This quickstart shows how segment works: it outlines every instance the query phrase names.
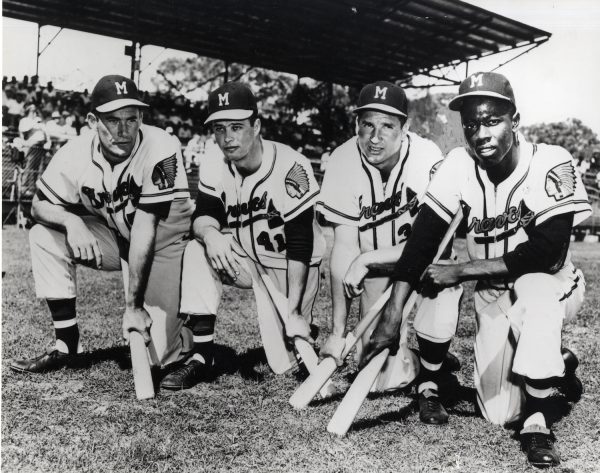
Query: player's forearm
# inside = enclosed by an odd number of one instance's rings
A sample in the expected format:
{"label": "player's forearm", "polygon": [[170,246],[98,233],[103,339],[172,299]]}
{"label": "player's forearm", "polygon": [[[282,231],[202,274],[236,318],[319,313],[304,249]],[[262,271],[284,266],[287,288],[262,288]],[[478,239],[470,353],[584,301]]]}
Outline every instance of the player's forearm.
{"label": "player's forearm", "polygon": [[413,289],[409,282],[400,281],[396,281],[393,286],[391,295],[372,337],[370,338],[376,338],[387,339],[392,338],[398,333],[402,319],[404,307]]}
{"label": "player's forearm", "polygon": [[64,232],[68,231],[69,226],[75,223],[81,223],[82,219],[78,216],[70,212],[63,206],[54,204],[46,200],[41,200],[36,196],[35,196],[32,203],[32,215],[37,222]]}
{"label": "player's forearm", "polygon": [[403,247],[395,246],[394,247],[379,249],[368,252],[361,255],[362,258],[366,267],[377,276],[391,276],[396,263],[401,256]]}
{"label": "player's forearm", "polygon": [[192,233],[195,239],[196,239],[202,243],[205,243],[205,239],[212,233],[216,231],[217,232],[221,233],[221,226],[218,221],[214,218],[209,216],[198,216],[193,222],[192,229]]}
{"label": "player's forearm", "polygon": [[287,280],[288,290],[288,312],[295,312],[301,315],[302,301],[306,287],[309,268],[307,263],[293,260],[288,260]]}
{"label": "player's forearm", "polygon": [[134,222],[131,230],[130,243],[128,258],[129,274],[128,291],[126,299],[126,306],[132,308],[142,308],[149,276],[154,254],[154,249],[158,219],[159,218],[154,215],[139,209],[136,212]]}
{"label": "player's forearm", "polygon": [[331,295],[332,299],[332,334],[338,336],[342,337],[345,332],[348,313],[352,301],[346,297],[343,284],[343,279],[350,264],[358,255],[360,252],[358,248],[352,248],[347,246],[337,245],[334,244],[331,255],[330,262]]}
{"label": "player's forearm", "polygon": [[497,258],[473,260],[465,263],[460,263],[455,266],[458,272],[459,278],[462,281],[485,279],[507,276],[509,271],[502,257]]}

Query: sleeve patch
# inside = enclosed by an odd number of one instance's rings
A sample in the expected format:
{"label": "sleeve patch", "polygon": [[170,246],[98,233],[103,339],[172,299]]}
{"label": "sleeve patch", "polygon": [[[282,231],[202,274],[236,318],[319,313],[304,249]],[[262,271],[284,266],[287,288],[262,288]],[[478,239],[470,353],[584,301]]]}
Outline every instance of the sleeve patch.
{"label": "sleeve patch", "polygon": [[177,173],[177,160],[175,154],[172,155],[156,164],[152,173],[152,181],[161,191],[169,188],[173,188],[175,184],[175,180]]}
{"label": "sleeve patch", "polygon": [[565,162],[556,166],[549,171],[546,176],[545,189],[548,196],[553,197],[556,201],[560,201],[575,194],[576,178],[575,170],[571,162]]}
{"label": "sleeve patch", "polygon": [[443,162],[443,160],[441,160],[437,162],[431,167],[429,175],[429,180],[431,180],[436,172],[437,170]]}
{"label": "sleeve patch", "polygon": [[287,192],[290,197],[300,199],[308,192],[310,188],[308,176],[304,168],[296,162],[285,177],[285,187]]}

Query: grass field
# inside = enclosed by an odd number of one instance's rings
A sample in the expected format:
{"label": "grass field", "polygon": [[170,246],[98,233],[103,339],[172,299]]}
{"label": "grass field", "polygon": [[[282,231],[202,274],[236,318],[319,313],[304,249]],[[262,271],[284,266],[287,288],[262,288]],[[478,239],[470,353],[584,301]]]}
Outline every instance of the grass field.
{"label": "grass field", "polygon": [[[159,392],[157,399],[142,402],[136,401],[126,348],[120,338],[120,323],[124,304],[119,273],[99,273],[85,269],[80,270],[78,307],[86,367],[41,375],[15,374],[6,367],[10,358],[37,355],[54,339],[46,304],[34,298],[26,231],[7,226],[3,231],[3,242],[2,357],[2,472],[190,472],[211,471],[258,472],[435,472],[502,472],[535,471],[527,463],[512,432],[490,424],[477,416],[472,401],[472,342],[474,323],[472,303],[465,297],[458,334],[450,349],[459,356],[463,367],[457,378],[462,386],[450,408],[451,422],[445,427],[421,425],[411,396],[400,394],[380,396],[367,400],[347,438],[339,439],[324,430],[338,403],[332,400],[314,404],[304,411],[294,411],[287,401],[299,382],[293,375],[277,377],[270,373],[261,351],[251,292],[228,289],[217,324],[218,379],[184,392]],[[600,318],[600,244],[573,243],[573,260],[587,275],[587,299],[576,322],[564,328],[564,344],[579,354],[581,362],[579,373],[587,390],[583,397],[554,427],[563,462],[556,472],[600,472]],[[324,340],[330,309],[327,277],[324,281],[314,314],[322,329],[319,342]],[[347,386],[353,364],[334,377],[341,387]]]}

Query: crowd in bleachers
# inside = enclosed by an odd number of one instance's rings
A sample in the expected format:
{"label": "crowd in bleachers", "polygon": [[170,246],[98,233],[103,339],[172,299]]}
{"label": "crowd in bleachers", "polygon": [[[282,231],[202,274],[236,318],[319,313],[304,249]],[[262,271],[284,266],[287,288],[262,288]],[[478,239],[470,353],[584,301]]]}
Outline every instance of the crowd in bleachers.
{"label": "crowd in bleachers", "polygon": [[[85,119],[90,107],[90,94],[87,89],[82,92],[74,91],[58,91],[51,81],[42,86],[36,76],[25,76],[20,82],[13,76],[10,80],[5,76],[2,81],[3,99],[2,122],[3,132],[18,133],[21,120],[28,116],[42,124],[52,123],[51,128],[55,126],[54,122],[60,120],[60,126],[68,128],[68,133],[77,135],[85,132],[87,127]],[[206,115],[205,107],[200,103],[193,104],[183,96],[174,97],[169,94],[143,92],[142,100],[151,106],[144,118],[145,123],[158,126],[169,131],[180,139],[184,145],[191,139],[194,133],[203,133],[202,124]],[[31,122],[27,121],[24,126]]]}
{"label": "crowd in bleachers", "polygon": [[[9,189],[14,182],[14,169],[21,171],[21,181],[22,197],[26,199],[31,197],[36,179],[56,150],[72,137],[90,132],[85,118],[90,110],[90,94],[88,90],[80,91],[67,91],[57,90],[51,81],[42,86],[37,76],[25,77],[19,81],[14,76],[10,79],[4,75],[2,82],[3,177],[3,197],[8,198]],[[144,123],[161,127],[180,139],[188,173],[192,173],[197,166],[201,155],[214,144],[203,124],[206,114],[205,104],[198,103],[194,104],[182,96],[174,97],[169,94],[143,92],[142,99],[151,106],[144,116]]]}

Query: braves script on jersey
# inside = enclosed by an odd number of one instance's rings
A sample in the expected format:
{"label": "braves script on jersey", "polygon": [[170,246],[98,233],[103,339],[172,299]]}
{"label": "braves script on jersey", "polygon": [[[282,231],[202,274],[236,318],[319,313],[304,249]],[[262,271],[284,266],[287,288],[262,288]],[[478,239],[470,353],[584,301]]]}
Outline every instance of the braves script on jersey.
{"label": "braves script on jersey", "polygon": [[542,144],[537,145],[526,142],[523,136],[519,134],[520,158],[516,168],[509,177],[496,186],[490,182],[485,172],[476,165],[475,161],[464,148],[455,148],[447,157],[440,167],[427,192],[425,202],[442,218],[449,222],[462,204],[467,220],[467,249],[471,259],[486,259],[500,257],[528,239],[528,232],[549,218],[564,213],[574,212],[574,226],[586,219],[591,212],[585,189],[579,175],[575,172],[570,154],[561,147]]}
{"label": "braves script on jersey", "polygon": [[168,218],[159,220],[156,245],[158,249],[189,231],[189,221],[193,208],[182,163],[179,142],[156,127],[142,125],[131,155],[126,161],[113,166],[103,157],[96,133],[74,139],[58,151],[38,182],[38,187],[51,203],[65,206],[81,204],[92,214],[102,217],[110,228],[114,229],[128,241],[136,209],[140,208],[151,213],[161,214],[160,207],[168,204]]}
{"label": "braves script on jersey", "polygon": [[[223,202],[228,225],[247,254],[253,259],[268,267],[283,269],[287,269],[286,246],[284,231],[284,222],[291,220],[310,207],[314,205],[319,193],[319,187],[314,177],[310,163],[305,157],[285,145],[272,141],[262,140],[263,150],[262,164],[256,172],[244,178],[238,172],[234,165],[226,163],[225,159],[209,157],[201,163],[199,171],[200,175],[198,186],[200,191],[218,198]],[[314,241],[311,265],[319,264],[325,249],[325,242],[319,226],[314,222]]]}
{"label": "braves script on jersey", "polygon": [[442,160],[441,151],[434,143],[409,132],[401,147],[400,159],[390,174],[387,184],[382,183],[380,172],[365,159],[360,150],[356,138],[350,139],[332,153],[324,179],[318,204],[319,210],[330,222],[359,227],[361,252],[398,245],[406,241],[411,231],[411,227],[428,184],[437,166]]}

